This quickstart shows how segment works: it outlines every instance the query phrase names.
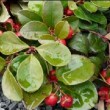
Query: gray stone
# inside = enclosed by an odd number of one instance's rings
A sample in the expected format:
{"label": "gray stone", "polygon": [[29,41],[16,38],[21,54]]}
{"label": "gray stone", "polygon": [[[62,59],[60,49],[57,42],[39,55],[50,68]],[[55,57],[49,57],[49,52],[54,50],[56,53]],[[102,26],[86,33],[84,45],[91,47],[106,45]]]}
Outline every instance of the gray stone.
{"label": "gray stone", "polygon": [[5,102],[1,102],[0,105],[1,108],[5,108],[7,106]]}
{"label": "gray stone", "polygon": [[17,106],[17,102],[14,102],[8,106],[9,108],[9,110],[16,110]]}

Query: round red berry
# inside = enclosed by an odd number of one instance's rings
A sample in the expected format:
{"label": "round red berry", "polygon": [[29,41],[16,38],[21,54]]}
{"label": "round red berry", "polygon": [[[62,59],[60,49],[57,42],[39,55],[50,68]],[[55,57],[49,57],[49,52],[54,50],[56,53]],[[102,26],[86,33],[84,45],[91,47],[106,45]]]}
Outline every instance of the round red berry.
{"label": "round red berry", "polygon": [[55,106],[57,104],[58,100],[58,96],[56,94],[52,93],[45,99],[45,104],[51,106]]}
{"label": "round red berry", "polygon": [[107,71],[106,70],[102,70],[101,72],[101,76],[105,78],[107,75]]}
{"label": "round red berry", "polygon": [[69,95],[65,95],[61,97],[61,99],[60,103],[62,107],[66,108],[70,108],[72,106],[73,102],[73,97]]}
{"label": "round red berry", "polygon": [[19,31],[21,27],[22,26],[18,23],[17,23],[13,25],[13,28],[16,30],[14,31]]}
{"label": "round red berry", "polygon": [[64,9],[64,14],[68,16],[70,16],[74,14],[72,10],[71,11],[68,7]]}
{"label": "round red berry", "polygon": [[110,84],[110,78],[109,76],[106,80],[107,83]]}
{"label": "round red berry", "polygon": [[62,39],[58,40],[60,43],[66,46],[66,40]]}
{"label": "round red berry", "polygon": [[21,37],[21,33],[19,32],[14,33],[19,37],[20,35]]}
{"label": "round red berry", "polygon": [[13,19],[9,18],[4,24],[7,24],[8,23],[12,25],[13,27],[14,23]]}
{"label": "round red berry", "polygon": [[70,26],[69,33],[66,39],[71,39],[74,34],[74,31]]}

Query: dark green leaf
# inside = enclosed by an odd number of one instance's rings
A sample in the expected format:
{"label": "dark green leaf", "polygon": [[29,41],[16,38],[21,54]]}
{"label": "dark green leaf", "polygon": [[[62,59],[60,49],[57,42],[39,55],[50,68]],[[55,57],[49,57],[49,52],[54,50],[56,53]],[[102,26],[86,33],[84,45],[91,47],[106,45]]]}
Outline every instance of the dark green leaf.
{"label": "dark green leaf", "polygon": [[44,4],[42,18],[43,16],[43,20],[48,26],[53,27],[60,21],[62,20],[63,14],[63,7],[61,3],[61,1],[46,1]]}
{"label": "dark green leaf", "polygon": [[35,107],[39,106],[42,101],[51,93],[52,89],[52,85],[51,84],[47,84],[45,85],[44,85],[37,91],[31,94],[30,94],[26,92],[24,92],[23,96],[24,94],[24,99],[23,99],[26,105],[27,109],[31,110],[37,108]]}
{"label": "dark green leaf", "polygon": [[8,68],[7,69],[4,74],[3,76],[2,83],[2,89],[4,94],[7,98],[12,100],[15,101],[21,101],[23,97],[23,94],[21,89],[18,84],[16,80]]}
{"label": "dark green leaf", "polygon": [[18,12],[17,15],[19,22],[24,25],[25,24],[31,21],[42,21],[42,19],[39,15],[34,12],[32,12],[28,10],[22,10]]}
{"label": "dark green leaf", "polygon": [[49,63],[54,66],[63,66],[69,63],[69,62],[71,58],[71,54],[68,48],[62,44],[58,43],[59,42],[56,42],[52,43],[44,44],[38,47],[37,50],[40,55]]}
{"label": "dark green leaf", "polygon": [[57,71],[57,78],[65,84],[68,85],[75,85],[86,81],[91,78],[94,73],[94,64],[87,58],[83,56],[77,55],[72,55],[71,62],[70,60],[69,64],[63,67],[58,68]]}
{"label": "dark green leaf", "polygon": [[10,31],[6,31],[8,32],[4,32],[0,37],[0,49],[1,53],[5,54],[6,55],[14,54],[15,53],[20,51],[29,47],[29,46],[18,38],[18,36],[16,36],[16,34]]}
{"label": "dark green leaf", "polygon": [[89,48],[90,53],[95,52],[93,53],[97,53],[105,51],[105,50],[107,46],[107,45],[101,38],[94,34],[90,33],[88,36],[89,44],[90,45]]}
{"label": "dark green leaf", "polygon": [[21,28],[20,32],[23,37],[30,40],[38,40],[40,36],[41,37],[43,35],[48,34],[48,28],[44,23],[37,21],[32,21],[27,23]]}
{"label": "dark green leaf", "polygon": [[85,54],[88,54],[88,48],[89,50],[88,43],[87,37],[86,37],[83,35],[79,33],[77,34],[70,40],[69,44],[68,44],[70,48],[78,51]]}
{"label": "dark green leaf", "polygon": [[61,86],[63,90],[66,94],[71,94],[72,97],[73,95],[74,101],[73,106],[69,109],[72,110],[89,110],[94,107],[98,100],[98,96],[96,88],[92,82],[86,81],[88,82],[85,82],[81,84],[74,86],[72,86],[68,87],[63,85]]}
{"label": "dark green leaf", "polygon": [[20,65],[17,71],[17,79],[19,83],[23,90],[27,91],[28,92],[34,92],[40,88],[43,82],[43,71],[41,66],[39,62],[35,56],[31,54],[31,55],[26,58]]}
{"label": "dark green leaf", "polygon": [[69,33],[69,29],[70,27],[68,22],[66,21],[60,21],[60,23],[59,21],[55,27],[55,33],[57,37],[61,39],[65,39],[68,35]]}
{"label": "dark green leaf", "polygon": [[6,64],[5,59],[4,60],[1,56],[0,58],[0,72],[1,72],[5,65]]}

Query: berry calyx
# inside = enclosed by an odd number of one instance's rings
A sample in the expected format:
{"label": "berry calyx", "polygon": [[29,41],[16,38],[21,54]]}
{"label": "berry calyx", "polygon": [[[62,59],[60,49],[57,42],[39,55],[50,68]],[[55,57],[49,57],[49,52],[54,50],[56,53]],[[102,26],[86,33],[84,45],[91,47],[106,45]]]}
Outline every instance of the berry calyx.
{"label": "berry calyx", "polygon": [[103,70],[101,71],[101,75],[104,79],[107,75],[107,71],[106,70]]}
{"label": "berry calyx", "polygon": [[71,11],[68,7],[64,9],[64,14],[68,16],[70,16],[74,14],[72,10]]}
{"label": "berry calyx", "polygon": [[66,39],[71,39],[73,34],[74,34],[74,31],[70,26],[69,33]]}
{"label": "berry calyx", "polygon": [[107,83],[110,84],[110,78],[109,76],[106,80]]}
{"label": "berry calyx", "polygon": [[58,97],[55,93],[51,93],[45,100],[45,104],[51,106],[55,106],[56,105],[58,101]]}
{"label": "berry calyx", "polygon": [[73,97],[69,95],[65,95],[61,97],[61,99],[60,103],[62,107],[66,108],[70,108],[72,106],[73,102]]}
{"label": "berry calyx", "polygon": [[57,41],[60,41],[58,42],[66,46],[66,40],[62,39],[61,39]]}

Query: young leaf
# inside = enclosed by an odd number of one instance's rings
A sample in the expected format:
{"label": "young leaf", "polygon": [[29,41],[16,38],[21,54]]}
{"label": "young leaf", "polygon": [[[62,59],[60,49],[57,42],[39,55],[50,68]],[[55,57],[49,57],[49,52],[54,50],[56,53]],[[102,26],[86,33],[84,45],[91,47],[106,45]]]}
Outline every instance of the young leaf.
{"label": "young leaf", "polygon": [[86,81],[91,78],[94,73],[94,64],[87,58],[83,56],[77,55],[72,55],[71,62],[70,60],[69,64],[63,67],[58,68],[57,71],[57,78],[65,84],[68,85],[75,85]]}
{"label": "young leaf", "polygon": [[20,51],[29,47],[29,46],[18,38],[15,33],[14,33],[10,31],[6,31],[8,32],[4,32],[0,37],[0,49],[1,53],[5,54],[3,55],[8,55],[13,54]]}
{"label": "young leaf", "polygon": [[0,13],[0,22],[5,22],[10,16],[5,6],[1,1],[0,3],[1,7],[0,5],[1,8]]}
{"label": "young leaf", "polygon": [[21,28],[20,32],[23,37],[30,40],[38,40],[40,36],[45,35],[43,34],[48,34],[48,28],[44,23],[37,21],[32,21],[27,23]]}
{"label": "young leaf", "polygon": [[12,100],[15,101],[21,101],[23,98],[23,94],[21,89],[18,84],[16,80],[10,71],[8,67],[4,74],[2,80],[2,89],[4,94],[7,98]]}
{"label": "young leaf", "polygon": [[23,93],[24,99],[23,99],[27,109],[31,110],[37,108],[35,107],[39,106],[42,101],[51,93],[52,89],[52,85],[51,84],[47,84],[42,86],[41,87],[38,91],[37,91],[33,93],[30,94],[30,93],[25,92]]}
{"label": "young leaf", "polygon": [[69,44],[68,44],[71,49],[76,50],[82,53],[87,54],[88,54],[89,47],[88,46],[88,42],[87,38],[83,35],[79,33],[77,34],[70,40]]}
{"label": "young leaf", "polygon": [[90,47],[89,45],[89,51],[90,53],[94,52],[95,53],[99,53],[105,51],[105,50],[107,46],[107,45],[101,38],[94,34],[90,33],[88,36],[89,43]]}
{"label": "young leaf", "polygon": [[72,1],[68,1],[68,6],[70,10],[74,10],[78,8],[76,4],[76,2]]}
{"label": "young leaf", "polygon": [[57,23],[55,27],[55,33],[57,37],[61,39],[65,39],[68,35],[70,26],[69,27],[69,23],[66,21],[61,21]]}
{"label": "young leaf", "polygon": [[68,48],[62,44],[58,43],[59,42],[56,42],[52,43],[44,44],[38,47],[37,50],[40,55],[49,63],[54,66],[63,66],[69,63],[69,62],[71,58],[71,54]]}
{"label": "young leaf", "polygon": [[61,3],[61,1],[46,1],[44,4],[42,16],[43,17],[43,21],[50,27],[54,27],[58,22],[62,20],[63,14],[63,7]]}
{"label": "young leaf", "polygon": [[84,2],[84,8],[90,12],[93,13],[91,12],[96,12],[98,8],[91,2]]}
{"label": "young leaf", "polygon": [[72,96],[73,96],[74,100],[73,106],[70,108],[68,109],[73,110],[89,110],[94,107],[98,100],[98,96],[96,88],[92,82],[88,81],[86,82],[85,82],[81,84],[73,86],[68,87],[64,85],[61,86],[61,87],[64,92],[64,93],[69,94]]}
{"label": "young leaf", "polygon": [[0,72],[1,72],[5,65],[6,64],[5,59],[4,60],[1,56],[0,58]]}
{"label": "young leaf", "polygon": [[32,12],[28,10],[22,10],[18,12],[17,15],[19,22],[24,25],[25,24],[31,21],[42,21],[42,19],[39,15],[34,12]]}
{"label": "young leaf", "polygon": [[41,86],[43,82],[43,71],[41,66],[39,62],[35,56],[31,54],[31,55],[26,58],[20,65],[17,71],[17,79],[20,85],[24,91],[30,92],[34,92],[38,90]]}

